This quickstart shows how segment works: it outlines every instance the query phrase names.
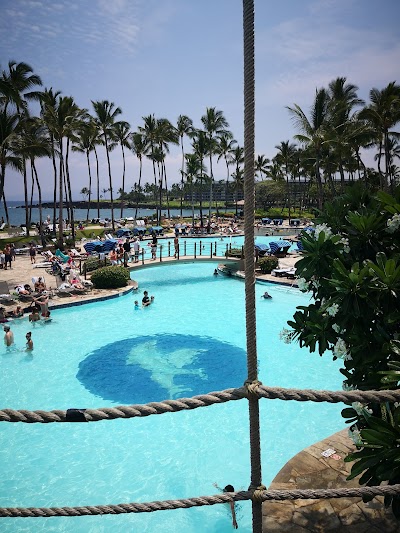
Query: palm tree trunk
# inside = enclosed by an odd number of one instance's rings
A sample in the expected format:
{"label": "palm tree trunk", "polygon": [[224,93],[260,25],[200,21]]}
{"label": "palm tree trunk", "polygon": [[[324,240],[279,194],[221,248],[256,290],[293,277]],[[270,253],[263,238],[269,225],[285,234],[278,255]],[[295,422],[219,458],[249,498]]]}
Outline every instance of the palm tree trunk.
{"label": "palm tree trunk", "polygon": [[137,217],[139,201],[139,193],[141,184],[142,172],[142,159],[140,156],[139,161],[140,165],[139,170],[139,175],[138,192],[136,205],[135,216],[135,220]]}
{"label": "palm tree trunk", "polygon": [[320,173],[319,156],[319,152],[317,152],[316,155],[315,171],[315,175],[317,183],[318,193],[318,206],[321,211],[323,208],[323,190],[321,177]]}
{"label": "palm tree trunk", "polygon": [[87,162],[88,166],[89,182],[88,202],[87,211],[87,220],[89,220],[89,213],[91,198],[92,177],[91,172],[90,161],[89,154],[89,150],[86,150]]}
{"label": "palm tree trunk", "polygon": [[181,176],[181,184],[180,211],[180,218],[182,218],[183,212],[183,204],[184,184],[184,153],[183,140],[183,136],[181,139],[182,157]]}
{"label": "palm tree trunk", "polygon": [[97,152],[96,148],[94,146],[94,151],[96,159],[96,163],[97,181],[97,217],[100,218],[100,188],[99,169],[99,164]]}
{"label": "palm tree trunk", "polygon": [[[126,166],[125,159],[124,148],[122,144],[121,144],[123,163],[123,167],[122,186],[122,190],[123,194],[125,191],[125,176]],[[122,193],[120,217],[123,218],[124,199],[123,198],[124,194],[123,195]]]}
{"label": "palm tree trunk", "polygon": [[6,222],[8,227],[10,227],[9,215],[8,210],[7,204],[4,192],[4,190],[3,189],[2,196],[3,204],[6,217]]}
{"label": "palm tree trunk", "polygon": [[41,188],[37,173],[36,167],[34,163],[34,162],[33,158],[31,161],[31,165],[33,169],[36,183],[38,190],[38,194],[39,214],[39,231],[42,239],[43,225],[42,202],[42,199]]}
{"label": "palm tree trunk", "polygon": [[29,214],[28,193],[27,175],[26,168],[26,163],[25,159],[22,160],[23,168],[23,175],[24,189],[25,211],[25,218],[26,232],[26,236],[29,236],[29,226],[30,228],[29,219]]}
{"label": "palm tree trunk", "polygon": [[57,169],[55,157],[54,144],[54,138],[55,137],[51,136],[52,156],[52,161],[54,177],[53,199],[53,233],[55,237],[56,233],[56,217],[57,191],[57,183],[58,179],[57,174]]}
{"label": "palm tree trunk", "polygon": [[65,161],[66,169],[66,180],[68,192],[68,201],[70,208],[70,213],[69,217],[71,226],[72,234],[72,239],[75,244],[75,235],[74,212],[74,208],[73,203],[71,186],[69,170],[69,146],[70,142],[68,138],[67,145],[67,149]]}
{"label": "palm tree trunk", "polygon": [[167,182],[167,177],[166,170],[165,159],[162,163],[164,171],[164,179],[166,192],[166,196],[167,208],[168,217],[170,220],[170,211],[169,198],[169,194]]}
{"label": "palm tree trunk", "polygon": [[64,186],[63,179],[63,169],[64,165],[63,160],[63,153],[62,138],[59,144],[60,149],[59,172],[59,216],[58,221],[59,225],[58,232],[58,246],[61,250],[63,247],[63,190]]}
{"label": "palm tree trunk", "polygon": [[112,228],[114,232],[115,230],[114,210],[113,199],[113,194],[112,181],[111,168],[109,155],[108,142],[107,135],[104,135],[107,159],[109,178],[110,194],[111,210]]}
{"label": "palm tree trunk", "polygon": [[211,150],[209,155],[210,165],[210,189],[209,208],[209,222],[211,219],[211,212],[213,197],[213,180],[212,161],[212,155]]}
{"label": "palm tree trunk", "polygon": [[34,187],[34,182],[35,184],[34,178],[34,174],[32,166],[32,163],[31,165],[31,192],[30,196],[29,213],[29,226],[31,226],[32,220],[32,207],[33,203]]}

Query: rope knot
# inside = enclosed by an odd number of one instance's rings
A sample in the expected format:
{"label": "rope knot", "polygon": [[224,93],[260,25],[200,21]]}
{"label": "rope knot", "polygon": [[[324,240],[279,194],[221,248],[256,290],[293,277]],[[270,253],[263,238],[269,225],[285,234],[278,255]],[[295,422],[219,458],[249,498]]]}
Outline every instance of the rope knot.
{"label": "rope knot", "polygon": [[261,484],[262,485],[260,485],[254,489],[254,491],[252,495],[252,500],[258,502],[262,502],[263,500],[263,493],[266,489],[267,490],[265,486]]}
{"label": "rope knot", "polygon": [[250,380],[246,380],[244,383],[244,385],[247,391],[248,395],[253,395],[258,396],[258,390],[257,390],[262,384],[263,383],[257,380],[252,381]]}

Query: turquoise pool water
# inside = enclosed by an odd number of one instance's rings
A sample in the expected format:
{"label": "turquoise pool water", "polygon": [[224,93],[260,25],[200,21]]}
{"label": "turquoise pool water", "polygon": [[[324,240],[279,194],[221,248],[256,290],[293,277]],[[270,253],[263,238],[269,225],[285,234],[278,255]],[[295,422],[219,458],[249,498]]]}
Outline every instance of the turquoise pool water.
{"label": "turquoise pool water", "polygon": [[[153,267],[134,271],[134,277],[139,283],[139,291],[117,299],[54,311],[52,323],[31,326],[25,319],[12,322],[16,345],[12,351],[0,346],[0,396],[2,408],[55,409],[109,406],[192,395],[242,385],[246,378],[244,300],[244,282],[235,279],[212,275],[216,263],[208,262]],[[214,493],[213,481],[222,486],[230,483],[238,490],[247,488],[249,481],[248,407],[246,400],[194,410],[135,419],[85,424],[0,424],[0,459],[2,466],[0,506],[71,506],[183,498]],[[280,341],[279,334],[296,307],[307,302],[309,298],[298,291],[281,286],[268,285],[273,300],[261,299],[267,285],[257,283],[257,330],[260,377],[264,384],[292,387],[337,389],[341,387],[339,364]],[[6,532],[126,532],[222,532],[233,531],[225,505],[206,508],[121,516],[33,519],[0,519],[0,530]],[[343,427],[339,406],[263,400],[261,404],[263,480],[266,486],[290,457],[303,448]],[[251,532],[251,510],[249,502],[239,505],[239,531]],[[134,311],[134,300],[142,298],[144,289],[155,296],[155,304],[148,308]],[[35,348],[32,356],[24,352],[24,334],[31,329]]]}
{"label": "turquoise pool water", "polygon": [[[237,248],[241,248],[244,244],[244,235],[234,235],[223,237],[214,235],[198,237],[194,237],[180,236],[179,242],[181,255],[194,255],[195,246],[196,244],[196,256],[201,255],[211,257],[211,253],[220,257],[224,255],[228,247]],[[158,238],[157,259],[162,253],[162,257],[174,256],[174,238]],[[273,241],[280,241],[280,236],[257,236],[255,239],[255,244],[268,244]],[[151,251],[150,247],[151,241],[147,239],[141,242],[141,246],[145,252],[145,259],[151,258]],[[293,251],[297,249],[297,245],[293,244],[289,251]]]}

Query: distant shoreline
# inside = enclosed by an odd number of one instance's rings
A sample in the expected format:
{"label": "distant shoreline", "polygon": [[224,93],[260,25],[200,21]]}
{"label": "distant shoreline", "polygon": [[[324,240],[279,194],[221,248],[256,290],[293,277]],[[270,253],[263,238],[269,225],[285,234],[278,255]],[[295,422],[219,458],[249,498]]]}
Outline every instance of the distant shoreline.
{"label": "distant shoreline", "polygon": [[[75,209],[89,209],[93,210],[102,209],[111,209],[112,205],[114,206],[114,209],[119,209],[121,205],[119,201],[114,201],[113,203],[106,201],[102,201],[98,206],[97,202],[93,202],[77,201],[78,202],[73,202],[72,207]],[[157,209],[158,206],[151,204],[140,204],[124,203],[124,209]],[[42,208],[47,209],[54,209],[54,202],[42,202]],[[20,209],[25,209],[25,205],[19,205],[11,207],[15,208]],[[39,208],[39,204],[33,204],[31,208]],[[65,202],[62,207],[65,209],[69,207]],[[56,209],[59,209],[59,203],[56,203]],[[162,207],[163,210],[167,209],[167,207]]]}

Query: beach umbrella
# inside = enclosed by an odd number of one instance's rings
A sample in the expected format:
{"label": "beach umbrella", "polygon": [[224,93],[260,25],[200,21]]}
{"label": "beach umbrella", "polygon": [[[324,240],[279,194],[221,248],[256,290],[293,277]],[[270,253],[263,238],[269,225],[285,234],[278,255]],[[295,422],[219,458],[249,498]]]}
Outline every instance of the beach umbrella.
{"label": "beach umbrella", "polygon": [[113,239],[110,239],[102,243],[102,250],[100,251],[107,252],[108,252],[114,249],[117,243],[117,240]]}
{"label": "beach umbrella", "polygon": [[103,243],[100,241],[94,241],[84,244],[85,251],[90,254],[94,252],[94,251],[98,251],[98,248],[102,249],[101,248]]}

